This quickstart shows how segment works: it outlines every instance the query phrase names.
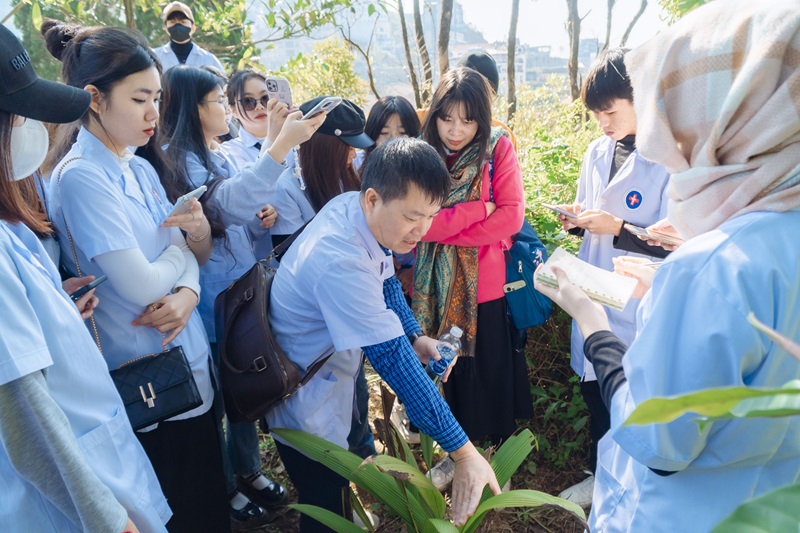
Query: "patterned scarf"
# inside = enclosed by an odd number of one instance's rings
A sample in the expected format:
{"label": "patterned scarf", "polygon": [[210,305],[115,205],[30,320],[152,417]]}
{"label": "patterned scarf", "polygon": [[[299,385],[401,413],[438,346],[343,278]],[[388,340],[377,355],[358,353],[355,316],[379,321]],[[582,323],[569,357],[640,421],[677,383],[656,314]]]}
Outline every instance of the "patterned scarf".
{"label": "patterned scarf", "polygon": [[633,84],[637,118],[637,146],[645,158],[665,166],[672,174],[669,186],[669,221],[688,238],[712,230],[733,217],[753,211],[783,212],[800,208],[800,7],[797,0],[727,0],[711,2],[689,14],[676,24],[626,56],[626,65]]}
{"label": "patterned scarf", "polygon": [[[429,242],[420,242],[417,247],[412,307],[419,324],[426,335],[436,338],[453,326],[459,326],[464,332],[462,339],[462,356],[474,356],[477,325],[478,247],[466,247]],[[450,169],[451,189],[448,197],[441,207],[451,207],[459,203],[480,200],[481,196],[483,170],[477,163],[482,159],[478,145],[474,144],[460,154]],[[487,149],[489,153],[493,153],[496,143],[503,134],[502,128],[493,128]]]}

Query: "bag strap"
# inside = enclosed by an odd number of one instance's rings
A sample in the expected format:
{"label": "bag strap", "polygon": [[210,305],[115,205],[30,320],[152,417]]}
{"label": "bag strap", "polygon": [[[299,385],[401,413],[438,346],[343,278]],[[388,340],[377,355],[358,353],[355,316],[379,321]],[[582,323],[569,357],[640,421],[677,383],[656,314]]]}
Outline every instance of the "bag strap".
{"label": "bag strap", "polygon": [[306,227],[310,224],[314,217],[309,220],[283,241],[272,249],[267,259],[268,264],[273,259],[280,261],[280,259],[288,250],[291,246],[301,234]]}
{"label": "bag strap", "polygon": [[[76,267],[78,277],[82,277],[82,273],[73,239],[65,215],[64,217],[64,222],[66,231],[71,250]],[[82,158],[76,157],[65,161],[59,170],[56,180],[56,183],[60,202],[63,210],[63,203],[61,195],[60,182],[63,172],[67,165]],[[95,319],[93,315],[88,319],[90,320],[96,344],[102,356],[103,351]],[[165,339],[164,333],[161,333],[162,341]],[[168,351],[165,346],[163,352]]]}

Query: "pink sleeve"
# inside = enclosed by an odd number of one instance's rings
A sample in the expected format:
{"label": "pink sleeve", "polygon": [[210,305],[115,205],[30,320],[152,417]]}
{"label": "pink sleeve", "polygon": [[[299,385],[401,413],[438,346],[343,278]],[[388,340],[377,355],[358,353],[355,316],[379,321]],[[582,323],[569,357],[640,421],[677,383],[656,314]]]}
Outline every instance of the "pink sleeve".
{"label": "pink sleeve", "polygon": [[496,146],[494,156],[494,174],[493,185],[494,199],[497,209],[486,219],[485,214],[485,205],[482,209],[484,216],[470,220],[466,213],[458,217],[453,211],[462,206],[465,212],[471,209],[470,204],[482,204],[489,199],[489,173],[487,164],[484,169],[481,201],[467,202],[441,211],[435,218],[433,224],[423,240],[461,246],[482,246],[496,243],[518,232],[522,225],[524,214],[523,188],[520,169],[513,146],[507,138],[502,137]]}

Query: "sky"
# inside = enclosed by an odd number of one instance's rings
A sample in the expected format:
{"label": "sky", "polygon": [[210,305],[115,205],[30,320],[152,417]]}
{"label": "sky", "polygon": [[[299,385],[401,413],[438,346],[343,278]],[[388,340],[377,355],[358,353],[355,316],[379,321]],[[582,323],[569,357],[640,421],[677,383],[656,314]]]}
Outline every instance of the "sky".
{"label": "sky", "polygon": [[[520,0],[520,11],[518,27],[518,38],[522,43],[534,46],[548,45],[553,47],[552,55],[566,57],[569,39],[566,28],[567,14],[567,0]],[[458,0],[463,7],[465,21],[483,33],[488,42],[507,40],[511,10],[511,0]],[[581,38],[597,37],[602,44],[605,40],[607,4],[607,0],[578,0],[579,15],[584,18],[581,24]],[[657,1],[650,0],[646,10],[635,26],[627,44],[631,48],[643,43],[668,25],[659,19],[660,9]],[[612,23],[611,46],[618,45],[624,32],[640,5],[640,0],[617,0],[612,13]]]}

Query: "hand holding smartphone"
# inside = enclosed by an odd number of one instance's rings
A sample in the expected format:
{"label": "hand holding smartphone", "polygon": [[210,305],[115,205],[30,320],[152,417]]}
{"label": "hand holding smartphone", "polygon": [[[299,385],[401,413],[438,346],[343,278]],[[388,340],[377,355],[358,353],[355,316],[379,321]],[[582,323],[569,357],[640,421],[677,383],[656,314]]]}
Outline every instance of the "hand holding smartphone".
{"label": "hand holding smartphone", "polygon": [[78,289],[69,296],[74,303],[87,293],[98,286],[103,282],[107,281],[108,277],[106,275],[102,275],[91,282]]}
{"label": "hand holding smartphone", "polygon": [[680,246],[684,241],[676,237],[670,236],[627,223],[624,224],[624,228],[634,235],[642,239],[654,241],[671,246]]}
{"label": "hand holding smartphone", "polygon": [[178,198],[169,216],[184,214],[189,212],[189,202],[194,198],[199,199],[207,190],[207,185],[202,185],[196,189]]}
{"label": "hand holding smartphone", "polygon": [[323,99],[303,116],[300,120],[305,121],[314,117],[323,112],[328,112],[330,111],[341,103],[343,99],[340,97],[327,97]]}
{"label": "hand holding smartphone", "polygon": [[292,107],[292,99],[291,88],[287,79],[279,77],[268,77],[266,80],[266,86],[269,97],[284,103],[290,108]]}

